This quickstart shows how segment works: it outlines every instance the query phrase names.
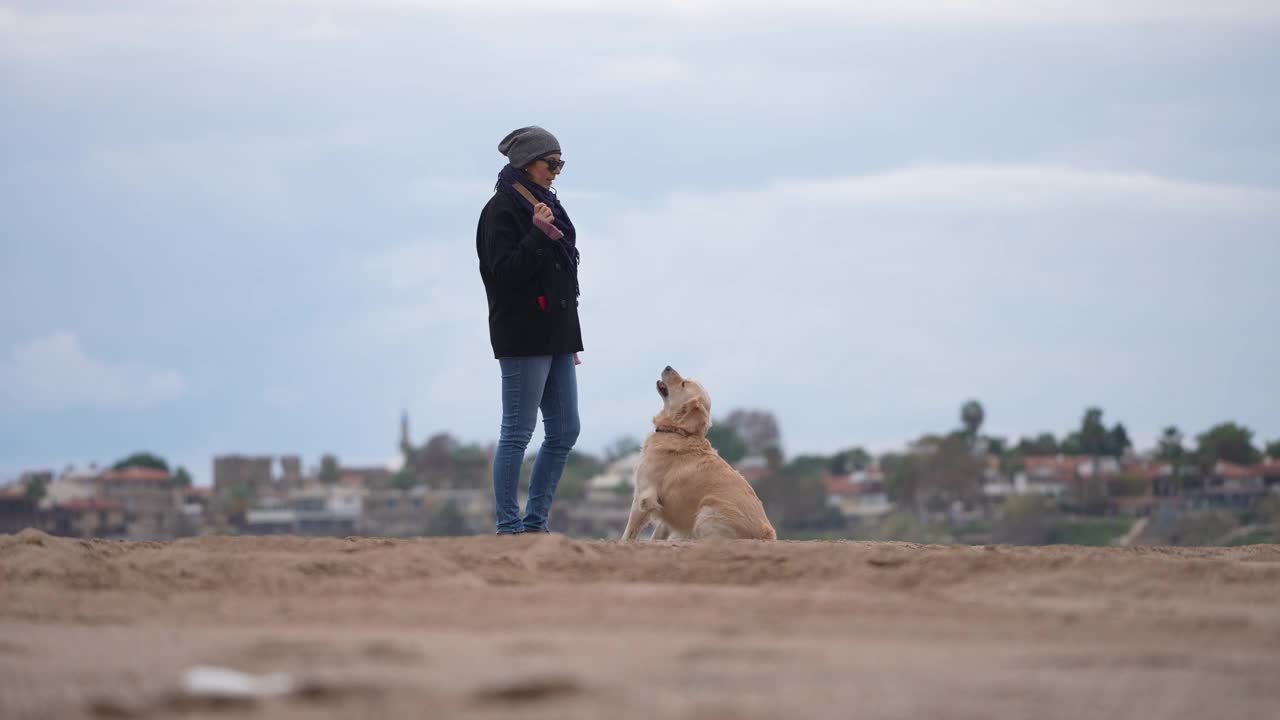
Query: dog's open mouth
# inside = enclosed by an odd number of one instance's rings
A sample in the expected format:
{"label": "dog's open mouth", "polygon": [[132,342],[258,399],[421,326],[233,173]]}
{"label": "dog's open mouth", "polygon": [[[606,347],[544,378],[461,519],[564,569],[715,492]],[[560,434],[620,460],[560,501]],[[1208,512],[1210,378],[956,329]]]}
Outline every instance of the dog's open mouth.
{"label": "dog's open mouth", "polygon": [[657,391],[661,397],[666,398],[668,395],[668,388],[666,384],[659,379],[656,384]]}

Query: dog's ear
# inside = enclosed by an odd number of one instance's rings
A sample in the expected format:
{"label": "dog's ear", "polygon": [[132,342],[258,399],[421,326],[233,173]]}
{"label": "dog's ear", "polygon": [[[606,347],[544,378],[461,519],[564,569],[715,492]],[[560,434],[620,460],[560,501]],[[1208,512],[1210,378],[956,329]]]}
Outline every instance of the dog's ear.
{"label": "dog's ear", "polygon": [[694,398],[685,402],[679,409],[674,418],[676,426],[687,434],[697,436],[705,435],[711,424],[708,408],[700,398]]}

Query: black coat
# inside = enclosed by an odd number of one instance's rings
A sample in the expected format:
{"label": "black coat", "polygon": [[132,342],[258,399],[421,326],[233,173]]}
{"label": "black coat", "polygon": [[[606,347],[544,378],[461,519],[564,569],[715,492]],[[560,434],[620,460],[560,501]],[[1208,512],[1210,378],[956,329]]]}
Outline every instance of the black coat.
{"label": "black coat", "polygon": [[583,350],[578,311],[576,267],[556,245],[560,242],[550,238],[533,224],[532,215],[522,204],[506,193],[496,192],[483,210],[478,224],[476,241],[480,272],[488,298],[490,338],[495,358],[573,353]]}

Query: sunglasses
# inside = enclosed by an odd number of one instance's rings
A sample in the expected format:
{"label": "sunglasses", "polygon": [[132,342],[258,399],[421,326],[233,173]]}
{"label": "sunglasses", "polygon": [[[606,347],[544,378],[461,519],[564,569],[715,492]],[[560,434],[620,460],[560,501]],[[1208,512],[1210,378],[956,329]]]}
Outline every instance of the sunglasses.
{"label": "sunglasses", "polygon": [[565,165],[565,161],[563,159],[539,158],[546,163],[550,172],[555,172],[562,169]]}

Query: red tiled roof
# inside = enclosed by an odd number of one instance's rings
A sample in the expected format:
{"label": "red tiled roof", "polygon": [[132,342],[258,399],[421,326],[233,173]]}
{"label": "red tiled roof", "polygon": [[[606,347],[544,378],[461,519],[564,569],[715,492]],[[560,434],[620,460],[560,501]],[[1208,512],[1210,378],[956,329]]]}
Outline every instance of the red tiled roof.
{"label": "red tiled roof", "polygon": [[159,469],[139,467],[129,467],[119,470],[110,471],[102,475],[103,480],[110,482],[155,481],[167,481],[171,479],[171,475],[167,472]]}
{"label": "red tiled roof", "polygon": [[1274,459],[1268,458],[1267,460],[1260,464],[1259,468],[1263,476],[1270,477],[1275,477],[1280,476],[1280,459]]}
{"label": "red tiled roof", "polygon": [[829,474],[824,476],[824,485],[829,495],[852,497],[883,492],[883,483],[879,480],[868,480],[864,482],[858,482],[854,480],[852,475],[833,475]]}
{"label": "red tiled roof", "polygon": [[92,498],[78,498],[65,501],[56,505],[55,508],[74,512],[105,511],[114,511],[121,510],[122,506],[118,503],[102,498],[90,497]]}
{"label": "red tiled roof", "polygon": [[1224,461],[1220,461],[1215,468],[1215,474],[1224,479],[1247,479],[1261,477],[1263,473],[1260,465],[1249,466],[1236,464]]}
{"label": "red tiled roof", "polygon": [[1171,476],[1172,472],[1171,466],[1167,463],[1153,463],[1135,466],[1125,469],[1126,473],[1143,480],[1152,480]]}
{"label": "red tiled roof", "polygon": [[1088,458],[1081,456],[1029,456],[1024,459],[1025,466],[1028,471],[1049,469],[1059,472],[1075,472]]}
{"label": "red tiled roof", "polygon": [[824,477],[824,483],[827,493],[831,495],[851,496],[860,494],[860,490],[857,484],[853,483],[849,475],[835,475],[829,474]]}

